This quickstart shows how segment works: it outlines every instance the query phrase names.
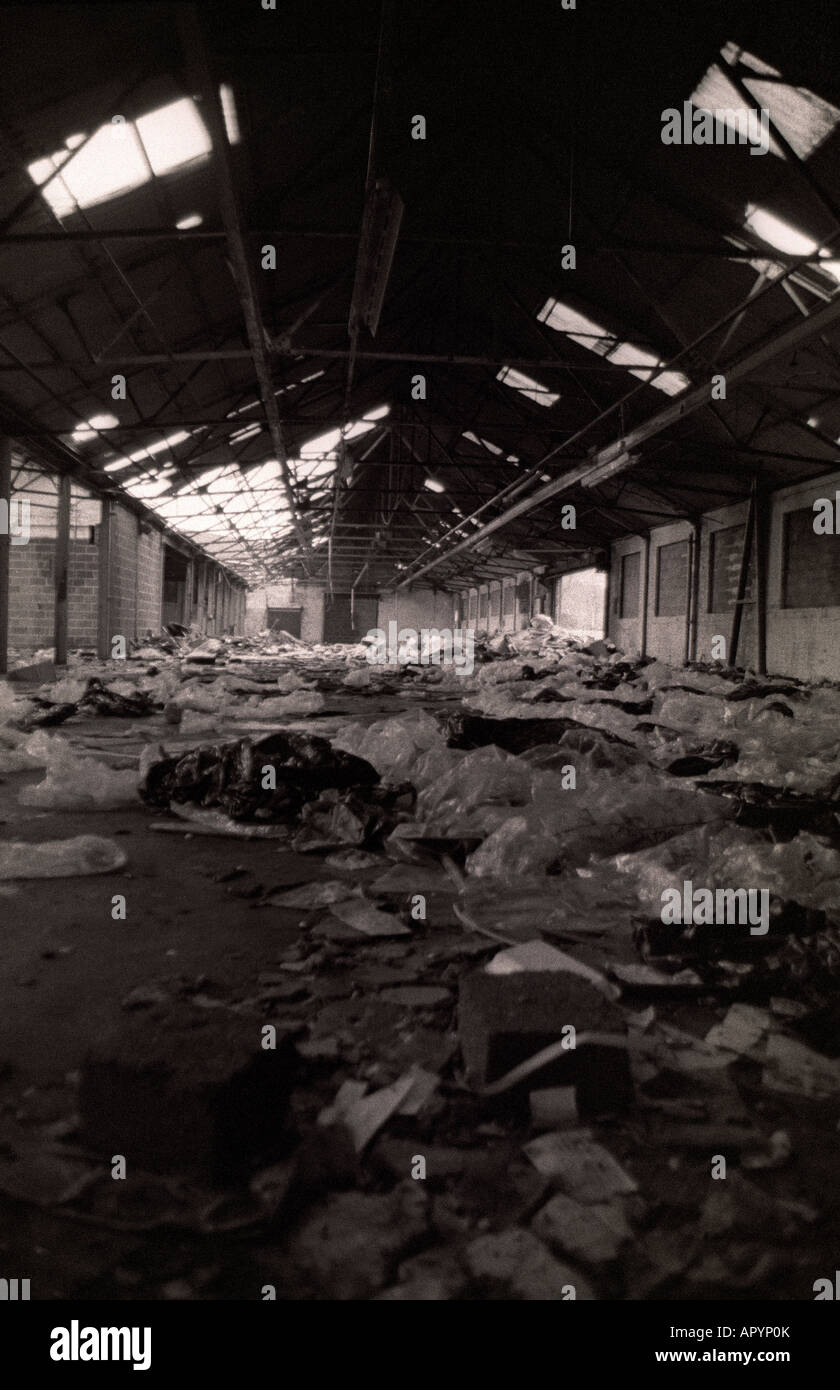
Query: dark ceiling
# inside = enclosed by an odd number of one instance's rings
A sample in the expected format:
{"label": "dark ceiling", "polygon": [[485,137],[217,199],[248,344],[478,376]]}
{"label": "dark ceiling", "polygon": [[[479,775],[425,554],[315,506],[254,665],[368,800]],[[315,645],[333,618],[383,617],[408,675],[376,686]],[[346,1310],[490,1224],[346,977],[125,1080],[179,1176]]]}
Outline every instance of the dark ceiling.
{"label": "dark ceiling", "polygon": [[[2,9],[4,63],[0,77],[0,419],[27,454],[101,491],[127,487],[178,527],[176,499],[190,498],[208,514],[187,533],[251,581],[288,573],[374,589],[427,572],[431,582],[458,588],[466,575],[512,573],[532,562],[567,568],[599,553],[612,539],[747,496],[753,483],[777,487],[837,466],[840,285],[809,257],[769,249],[744,223],[748,204],[767,210],[840,257],[840,133],[798,157],[795,147],[758,157],[742,146],[669,146],[661,142],[662,110],[682,106],[729,42],[779,71],[780,111],[793,86],[840,109],[836,6],[828,3],[732,4],[517,3],[279,0],[275,11],[250,3],[14,5]],[[56,215],[26,167],[122,115],[128,123],[182,97],[193,97],[212,139],[212,153],[107,200]],[[684,408],[657,419],[676,399],[536,318],[552,296],[687,376]],[[357,317],[359,276],[375,274],[370,241],[362,233],[368,192],[377,180],[397,193],[405,207],[376,336]],[[303,444],[388,406],[319,467],[297,462]],[[629,463],[595,485],[560,480],[621,449],[644,426]],[[504,365],[527,374],[558,399],[546,407],[497,379]],[[234,92],[241,139],[222,150],[220,83]],[[482,535],[482,527],[551,481],[556,493]],[[735,369],[725,400],[711,400],[710,376]],[[119,421],[73,440],[78,423],[111,414]],[[155,452],[113,472],[105,466],[151,446]],[[577,529],[560,529],[561,506],[575,503]],[[126,400],[111,400],[112,374],[126,375]],[[425,140],[411,138],[416,115],[426,118]],[[174,230],[185,214],[203,219],[192,230]],[[276,247],[276,268],[263,269],[265,245]]]}

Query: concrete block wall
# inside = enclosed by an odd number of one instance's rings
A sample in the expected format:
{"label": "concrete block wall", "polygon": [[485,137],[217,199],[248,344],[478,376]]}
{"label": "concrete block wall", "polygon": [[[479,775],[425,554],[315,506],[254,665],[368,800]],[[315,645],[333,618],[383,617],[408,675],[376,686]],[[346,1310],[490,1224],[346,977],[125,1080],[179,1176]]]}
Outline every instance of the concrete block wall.
{"label": "concrete block wall", "polygon": [[[140,639],[148,628],[157,634],[161,624],[163,538],[159,530],[142,528],[140,518],[117,503],[111,503],[110,576],[111,613],[110,636],[121,635],[130,640]],[[10,618],[9,647],[26,652],[53,645],[54,636],[55,575],[55,536],[32,536],[26,545],[10,546]],[[69,543],[68,578],[68,646],[72,648],[97,646],[99,610],[101,528],[90,528],[79,527]],[[228,624],[238,632],[243,631],[244,591],[231,587]],[[201,631],[206,630],[206,607],[198,624]],[[214,572],[208,563],[212,580]]]}
{"label": "concrete block wall", "polygon": [[380,594],[377,625],[386,632],[390,621],[396,621],[398,626],[416,630],[452,628],[454,616],[453,596],[448,591],[419,588],[417,589],[392,591]]}
{"label": "concrete block wall", "polygon": [[[650,531],[649,574],[646,581],[645,541],[641,536],[626,537],[612,546],[610,608],[608,634],[613,641],[630,655],[638,655],[642,650],[644,597],[647,590],[647,654],[677,664],[684,661],[687,618],[687,590],[682,613],[675,615],[658,615],[656,597],[659,548],[690,538],[692,530],[689,522],[678,522]],[[640,553],[638,614],[633,617],[621,618],[621,559],[631,553]]]}
{"label": "concrete block wall", "polygon": [[[787,512],[811,509],[818,498],[834,498],[840,482],[840,470],[821,479],[777,490],[770,498],[766,588],[766,668],[771,675],[840,680],[840,602],[832,606],[784,607],[784,525]],[[710,659],[712,638],[723,635],[729,658],[733,608],[718,613],[711,609],[712,536],[718,530],[747,524],[747,501],[711,511],[701,518],[698,543],[697,659]],[[685,521],[650,532],[647,653],[680,665],[685,657],[686,616],[656,617],[657,547],[688,536],[692,527]],[[644,537],[632,535],[612,545],[609,637],[630,654],[639,654],[642,638],[641,596],[638,617],[624,619],[620,617],[621,557],[634,552],[640,553],[639,594],[645,593]],[[754,563],[751,558],[737,657],[738,666],[755,667],[757,611],[751,597],[754,591]],[[740,547],[729,556],[727,573],[732,587],[740,561]],[[826,565],[836,562],[827,547],[840,546],[840,536],[825,535]]]}
{"label": "concrete block wall", "polygon": [[110,569],[110,636],[122,635],[127,641],[136,637],[137,587],[138,518],[117,504],[111,504]]}
{"label": "concrete block wall", "polygon": [[243,618],[245,634],[254,635],[266,627],[268,608],[301,607],[301,639],[311,643],[319,643],[323,640],[324,618],[324,588],[319,585],[290,579],[248,592]]}
{"label": "concrete block wall", "polygon": [[[789,512],[812,507],[816,499],[829,498],[833,505],[836,491],[840,490],[840,470],[821,479],[781,489],[774,494],[771,507],[767,573],[767,664],[769,673],[791,675],[807,679],[827,678],[840,681],[840,606],[783,608],[783,537],[784,517]],[[840,534],[820,537],[820,545],[827,549],[840,546]]]}
{"label": "concrete block wall", "polygon": [[[711,608],[712,535],[715,531],[735,526],[745,526],[749,505],[745,502],[710,513],[703,517],[701,525],[697,652],[698,660],[712,660],[712,638],[719,636],[725,637],[727,659],[730,653],[730,642],[733,614],[733,609],[715,613]],[[753,665],[756,655],[756,610],[753,602],[743,604],[742,619],[737,658],[739,665]],[[737,585],[738,572],[740,568],[741,546],[730,562],[734,589]],[[751,556],[748,578],[748,596],[752,591],[754,568]]]}
{"label": "concrete block wall", "polygon": [[[25,651],[51,646],[54,638],[55,581],[54,576],[55,540],[32,537],[26,545],[10,546],[10,601],[9,646]],[[98,544],[81,540],[70,540],[68,566],[68,642],[71,647],[95,646],[97,633],[98,573]]]}
{"label": "concrete block wall", "polygon": [[161,609],[163,548],[161,534],[154,530],[138,536],[136,558],[136,633],[141,636],[148,628],[156,633],[160,628]]}

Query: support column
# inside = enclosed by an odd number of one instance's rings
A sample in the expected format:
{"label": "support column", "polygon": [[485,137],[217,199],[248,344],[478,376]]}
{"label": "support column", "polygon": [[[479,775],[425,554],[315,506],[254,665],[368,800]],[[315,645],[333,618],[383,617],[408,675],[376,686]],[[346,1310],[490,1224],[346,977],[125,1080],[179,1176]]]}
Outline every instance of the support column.
{"label": "support column", "polygon": [[10,590],[11,461],[11,442],[8,438],[0,436],[0,674],[5,674],[8,669],[8,645]]}
{"label": "support column", "polygon": [[101,504],[102,510],[99,534],[98,601],[98,625],[97,652],[100,659],[109,659],[111,654],[111,634],[112,595],[111,572],[111,525],[113,502],[103,498]]}
{"label": "support column", "polygon": [[755,546],[756,656],[756,670],[759,675],[765,675],[767,670],[766,653],[767,601],[767,560],[769,548],[770,511],[769,498],[763,490],[756,491]]}
{"label": "support column", "polygon": [[182,620],[185,626],[190,627],[194,616],[193,599],[195,579],[195,571],[196,563],[195,559],[191,559],[187,562],[185,585],[185,591]]}
{"label": "support column", "polygon": [[[641,589],[640,655],[644,658],[648,655],[648,624],[650,593],[650,564],[651,542],[650,532],[646,532],[644,537],[643,560],[644,572]],[[618,599],[619,605],[621,601],[621,595],[619,591]]]}
{"label": "support column", "polygon": [[750,563],[753,549],[756,512],[757,484],[754,478],[751,488],[749,506],[745,529],[738,584],[732,623],[728,656],[728,661],[731,666],[736,666],[738,653],[741,626],[749,573]]}
{"label": "support column", "polygon": [[68,641],[68,586],[70,541],[71,479],[69,474],[61,474],[58,484],[58,507],[54,575],[55,597],[54,638],[54,661],[57,666],[67,665]]}

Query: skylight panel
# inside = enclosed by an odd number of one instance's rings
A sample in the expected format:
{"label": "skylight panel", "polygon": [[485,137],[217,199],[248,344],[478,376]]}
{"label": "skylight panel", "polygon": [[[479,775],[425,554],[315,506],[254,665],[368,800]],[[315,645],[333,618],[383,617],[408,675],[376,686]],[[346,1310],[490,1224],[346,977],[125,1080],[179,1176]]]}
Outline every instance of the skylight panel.
{"label": "skylight panel", "polygon": [[652,378],[651,384],[657,389],[670,396],[677,395],[691,385],[690,379],[681,372],[674,370],[667,370]]}
{"label": "skylight panel", "polygon": [[748,204],[744,225],[760,239],[784,254],[799,256],[814,256],[814,267],[840,282],[840,261],[819,250],[819,245],[815,240],[775,215],[753,204]]}
{"label": "skylight panel", "polygon": [[156,481],[130,481],[125,484],[126,491],[136,498],[143,500],[150,500],[169,490],[169,481],[160,479]]}
{"label": "skylight panel", "polygon": [[319,458],[335,449],[341,439],[341,432],[338,428],[311,439],[300,447],[300,458]]}
{"label": "skylight panel", "polygon": [[814,240],[773,214],[751,203],[748,207],[744,225],[754,232],[759,239],[771,245],[783,253],[799,256],[811,255],[817,251],[818,245]]}
{"label": "skylight panel", "polygon": [[231,86],[226,83],[222,83],[219,88],[219,92],[226,132],[229,144],[233,145],[239,143],[240,137],[240,131],[234,94]]}
{"label": "skylight panel", "polygon": [[[148,180],[148,173],[133,125],[127,123],[119,129],[110,125],[101,127],[77,153],[73,154],[65,150],[27,167],[30,175],[41,187],[45,198],[57,217],[67,217],[76,210],[105,201],[140,185]],[[61,170],[44,183],[46,169]]]}
{"label": "skylight panel", "polygon": [[652,368],[660,365],[658,355],[629,342],[619,342],[610,352],[607,359],[617,365],[624,366],[635,376],[642,380],[647,381],[651,380],[652,372],[639,364],[649,364]]}
{"label": "skylight panel", "polygon": [[[780,78],[782,73],[729,41],[721,51],[723,66],[712,64],[689,99],[696,108],[721,112],[724,123],[733,129],[739,130],[749,110],[739,92],[727,76],[724,65],[738,63],[750,69],[752,73],[742,75],[747,86],[759,106],[767,109],[773,122],[799,157],[806,158],[825,141],[840,121],[840,110],[808,89],[765,78]],[[776,156],[783,157],[783,152],[771,135],[769,148]]]}
{"label": "skylight panel", "polygon": [[156,455],[190,438],[189,432],[180,431],[155,442],[128,456],[129,463],[141,462],[148,457]]}
{"label": "skylight panel", "polygon": [[80,423],[72,433],[72,439],[78,442],[92,438],[97,431],[113,428],[119,425],[119,419],[112,414],[104,413],[95,415],[85,422]]}
{"label": "skylight panel", "polygon": [[199,115],[195,102],[190,97],[185,97],[138,118],[136,126],[151,167],[157,176],[209,155],[212,147],[209,135]]}
{"label": "skylight panel", "polygon": [[462,436],[468,440],[481,446],[492,454],[499,455],[503,452],[501,448],[490,441],[478,436],[470,431],[465,431]]}
{"label": "skylight panel", "polygon": [[581,313],[553,298],[549,298],[538,315],[538,319],[557,331],[563,332],[574,341],[585,347],[602,355],[606,354],[615,342],[615,335],[611,334],[602,326]]}
{"label": "skylight panel", "polygon": [[425,479],[424,484],[425,488],[436,493],[444,493],[446,490],[443,484],[430,477]]}
{"label": "skylight panel", "polygon": [[260,423],[256,422],[232,433],[229,438],[230,444],[243,442],[247,439],[258,435],[261,431],[262,427]]}
{"label": "skylight panel", "polygon": [[63,219],[79,209],[102,203],[149,181],[149,164],[156,175],[166,173],[211,153],[211,141],[192,98],[182,98],[131,122],[103,125],[82,145],[83,136],[70,136],[63,149],[44,159],[37,160],[27,166],[29,175],[42,192],[56,216]]}
{"label": "skylight panel", "polygon": [[594,320],[550,296],[537,316],[539,320],[590,350],[603,356],[616,365],[625,367],[635,376],[668,395],[675,395],[691,384],[689,378],[679,371],[654,372],[664,364],[656,353],[630,342],[621,340]]}
{"label": "skylight panel", "polygon": [[554,393],[537,381],[514,368],[509,366],[503,366],[497,375],[497,380],[512,387],[530,399],[543,406],[548,407],[553,406],[560,398],[559,393]]}
{"label": "skylight panel", "polygon": [[176,222],[176,229],[183,230],[194,228],[202,224],[204,218],[199,214],[195,213],[186,215]]}

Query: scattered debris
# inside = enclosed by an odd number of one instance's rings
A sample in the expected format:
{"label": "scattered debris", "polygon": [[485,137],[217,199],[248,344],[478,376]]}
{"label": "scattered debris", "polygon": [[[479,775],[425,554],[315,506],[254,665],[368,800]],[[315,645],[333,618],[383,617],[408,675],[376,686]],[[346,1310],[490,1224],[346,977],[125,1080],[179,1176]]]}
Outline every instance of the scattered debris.
{"label": "scattered debris", "polygon": [[0,841],[0,879],[35,879],[82,876],[110,873],[124,867],[129,857],[112,841],[96,836],[78,836],[70,839],[34,842]]}

